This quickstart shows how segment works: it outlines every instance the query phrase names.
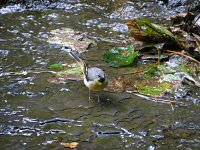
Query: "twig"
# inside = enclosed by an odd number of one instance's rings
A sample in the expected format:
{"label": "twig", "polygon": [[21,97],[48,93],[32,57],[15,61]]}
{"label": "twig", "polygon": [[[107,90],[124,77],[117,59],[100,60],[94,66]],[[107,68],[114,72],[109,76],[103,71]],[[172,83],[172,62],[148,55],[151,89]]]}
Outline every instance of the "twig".
{"label": "twig", "polygon": [[174,108],[173,104],[185,104],[182,102],[176,101],[163,99],[158,97],[153,97],[145,95],[144,95],[137,93],[132,93],[135,95],[143,98],[154,102],[158,102],[168,104],[172,105],[171,106],[172,110],[174,110]]}
{"label": "twig", "polygon": [[152,68],[158,65],[157,63],[155,64],[153,64],[153,66],[147,70],[134,72],[122,73],[122,75],[127,75],[141,73],[139,74],[144,74],[151,70]]}
{"label": "twig", "polygon": [[166,52],[176,54],[182,56],[183,56],[192,60],[198,63],[199,65],[200,63],[200,62],[192,57],[187,55],[180,52],[169,50],[163,50]]}

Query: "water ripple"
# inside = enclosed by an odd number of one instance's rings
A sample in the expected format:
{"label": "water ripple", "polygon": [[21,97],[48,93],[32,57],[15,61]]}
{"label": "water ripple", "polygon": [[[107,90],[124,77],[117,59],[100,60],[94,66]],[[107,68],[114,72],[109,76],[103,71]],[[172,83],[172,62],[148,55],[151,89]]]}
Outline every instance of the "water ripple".
{"label": "water ripple", "polygon": [[17,12],[21,12],[25,10],[25,7],[20,4],[14,4],[16,5],[12,5],[4,7],[0,9],[0,14],[3,14]]}
{"label": "water ripple", "polygon": [[44,125],[55,123],[71,123],[75,121],[76,120],[68,119],[55,118],[55,119],[46,120],[44,121],[40,121],[39,124],[43,126]]}

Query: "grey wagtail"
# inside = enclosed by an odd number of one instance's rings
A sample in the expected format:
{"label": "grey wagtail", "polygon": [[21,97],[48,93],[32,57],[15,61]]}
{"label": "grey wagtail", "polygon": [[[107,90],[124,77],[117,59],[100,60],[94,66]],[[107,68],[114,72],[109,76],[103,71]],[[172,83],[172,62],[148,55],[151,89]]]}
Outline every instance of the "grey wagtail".
{"label": "grey wagtail", "polygon": [[[68,53],[71,57],[75,59],[80,66],[84,76],[84,83],[89,90],[89,100],[91,99],[90,96],[90,91],[101,91],[107,86],[108,82],[107,78],[106,77],[105,73],[102,69],[95,67],[90,67],[80,58],[72,52],[72,50],[67,47],[63,46],[62,50]],[[98,97],[98,102],[99,100],[99,95]]]}

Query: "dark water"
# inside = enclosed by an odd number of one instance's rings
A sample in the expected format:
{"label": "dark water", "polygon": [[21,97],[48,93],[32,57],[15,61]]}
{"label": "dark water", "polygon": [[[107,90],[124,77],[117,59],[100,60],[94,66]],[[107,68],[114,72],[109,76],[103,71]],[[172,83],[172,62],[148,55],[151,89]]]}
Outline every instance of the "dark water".
{"label": "dark water", "polygon": [[[200,121],[199,117],[200,113],[199,105],[178,106],[173,112],[170,105],[157,103],[124,93],[111,93],[105,92],[103,95],[111,100],[99,104],[95,101],[90,103],[88,100],[88,91],[82,81],[75,82],[66,80],[64,83],[58,84],[49,83],[47,80],[51,75],[50,73],[30,73],[26,74],[26,72],[38,72],[47,70],[47,66],[54,63],[66,63],[73,60],[61,52],[59,46],[51,45],[47,42],[51,30],[66,27],[85,32],[89,32],[89,35],[98,39],[106,39],[109,41],[117,41],[119,46],[123,40],[129,37],[125,23],[133,17],[140,17],[145,16],[150,17],[155,20],[162,20],[163,17],[174,13],[168,7],[152,2],[136,2],[126,1],[106,2],[102,1],[94,3],[93,1],[71,1],[49,5],[49,10],[45,7],[40,7],[36,9],[26,9],[19,5],[1,9],[0,22],[0,112],[0,149],[63,149],[60,143],[76,141],[80,143],[80,149],[86,150],[91,149],[146,149],[150,150],[157,149],[200,149]],[[85,57],[94,59],[99,61],[88,61],[92,64],[97,64],[106,70],[110,78],[120,75],[120,70],[108,67],[106,63],[101,61],[102,53],[106,49],[113,47],[116,43],[99,40],[96,47],[99,50],[93,50],[85,54]]]}

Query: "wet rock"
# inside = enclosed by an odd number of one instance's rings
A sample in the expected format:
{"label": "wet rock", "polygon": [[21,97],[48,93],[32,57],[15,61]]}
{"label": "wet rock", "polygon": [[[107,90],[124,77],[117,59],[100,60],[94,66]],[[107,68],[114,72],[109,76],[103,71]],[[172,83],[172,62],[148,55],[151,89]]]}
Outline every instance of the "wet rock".
{"label": "wet rock", "polygon": [[68,47],[73,50],[79,53],[81,53],[85,52],[89,50],[90,46],[95,45],[96,45],[96,42],[91,39],[90,40],[87,36],[87,33],[82,33],[78,31],[76,31],[70,28],[64,28],[60,29],[53,30],[50,32],[52,35],[53,36],[49,37],[48,42],[52,44],[55,44]]}

